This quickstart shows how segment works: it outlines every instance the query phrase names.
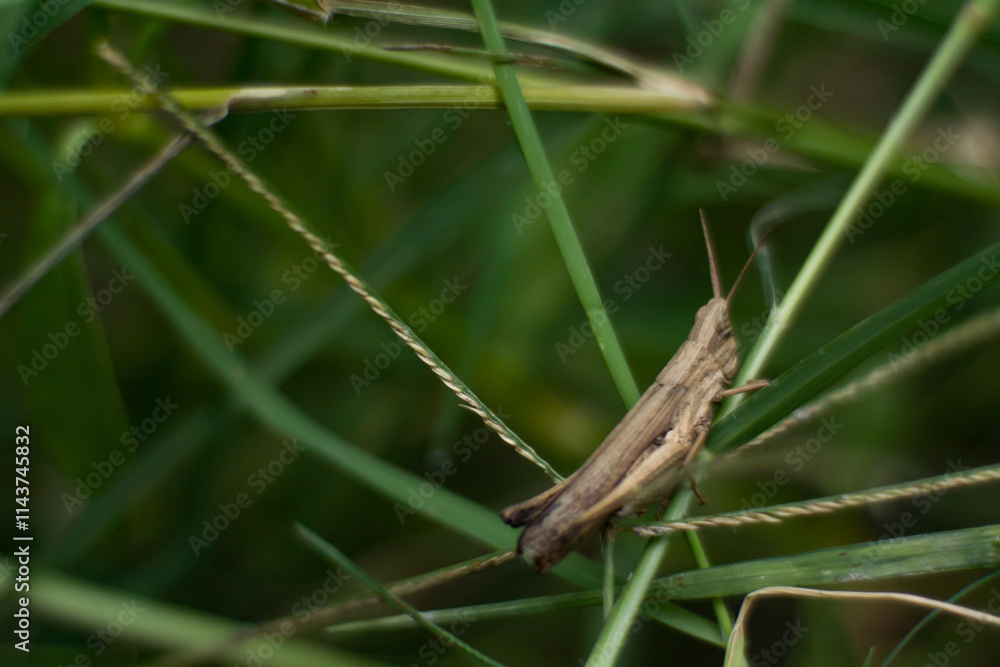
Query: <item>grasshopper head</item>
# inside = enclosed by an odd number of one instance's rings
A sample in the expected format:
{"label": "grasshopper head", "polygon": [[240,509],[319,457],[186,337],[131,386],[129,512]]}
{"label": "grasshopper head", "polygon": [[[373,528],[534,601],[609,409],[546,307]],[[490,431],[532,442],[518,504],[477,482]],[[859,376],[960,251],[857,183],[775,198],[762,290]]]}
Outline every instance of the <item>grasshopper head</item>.
{"label": "grasshopper head", "polygon": [[701,343],[714,357],[727,380],[731,381],[735,375],[738,367],[737,349],[729,318],[727,299],[720,297],[714,297],[704,306],[698,310],[689,340]]}

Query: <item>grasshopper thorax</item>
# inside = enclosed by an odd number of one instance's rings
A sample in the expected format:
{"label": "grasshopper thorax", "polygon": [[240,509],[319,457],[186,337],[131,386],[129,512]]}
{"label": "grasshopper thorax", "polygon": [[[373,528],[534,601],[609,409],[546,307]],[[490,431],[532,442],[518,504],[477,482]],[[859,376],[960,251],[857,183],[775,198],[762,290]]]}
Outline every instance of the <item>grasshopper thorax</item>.
{"label": "grasshopper thorax", "polygon": [[688,340],[702,345],[716,360],[727,381],[731,381],[737,372],[738,367],[737,348],[729,317],[727,299],[720,297],[714,297],[698,310],[695,318],[695,322],[690,334]]}

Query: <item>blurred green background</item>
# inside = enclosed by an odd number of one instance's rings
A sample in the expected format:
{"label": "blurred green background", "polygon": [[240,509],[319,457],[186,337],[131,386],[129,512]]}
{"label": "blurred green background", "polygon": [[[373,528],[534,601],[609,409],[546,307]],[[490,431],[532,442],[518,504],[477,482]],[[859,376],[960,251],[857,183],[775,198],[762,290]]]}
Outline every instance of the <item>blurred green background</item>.
{"label": "blurred green background", "polygon": [[[292,533],[294,521],[310,527],[385,583],[485,554],[492,549],[419,514],[400,520],[396,504],[314,450],[300,455],[287,434],[245,410],[193,340],[205,335],[183,312],[166,312],[156,290],[168,289],[211,333],[209,345],[233,347],[239,360],[330,434],[419,478],[456,463],[443,486],[493,511],[543,490],[549,481],[470,414],[341,280],[240,181],[216,189],[223,166],[200,146],[186,150],[0,318],[0,413],[6,443],[18,424],[31,425],[31,523],[34,577],[51,577],[34,604],[32,664],[70,665],[79,654],[99,665],[147,664],[185,645],[128,634],[100,649],[98,596],[140,597],[199,625],[199,613],[241,625],[281,617],[324,582],[329,565]],[[533,115],[554,169],[575,174],[563,194],[637,384],[647,386],[678,347],[711,291],[697,209],[706,210],[727,288],[749,254],[748,224],[764,210],[788,221],[772,237],[773,290],[785,291],[864,159],[953,21],[961,2],[926,3],[887,33],[898,4],[874,1],[557,3],[497,2],[499,18],[600,44],[667,70],[725,10],[735,18],[683,71],[684,78],[731,98],[744,112],[737,121],[717,113],[632,114],[537,110]],[[544,218],[517,225],[535,191],[505,111],[492,109],[288,110],[230,114],[217,132],[379,290],[392,307],[484,401],[563,475],[575,469],[625,412]],[[944,270],[995,242],[1000,232],[1000,25],[990,24],[907,145],[919,156],[943,133],[953,137],[928,170],[895,172],[904,189],[868,229],[845,242],[762,376],[772,377]],[[834,412],[840,431],[808,460],[791,454],[820,428],[811,422],[739,458],[719,462],[700,487],[710,512],[738,509],[762,491],[771,505],[943,474],[951,461],[972,467],[996,462],[999,344],[987,341]],[[4,61],[7,90],[71,90],[128,89],[127,81],[94,55],[93,42],[106,37],[139,65],[159,67],[169,88],[447,83],[444,77],[225,29],[230,19],[353,38],[367,21],[338,16],[324,28],[263,2],[162,2],[135,5],[197,7],[221,20],[214,30],[86,2],[66,6],[27,51]],[[176,132],[166,115],[113,107],[103,113],[6,114],[0,121],[0,282],[9,285],[104,195],[122,183]],[[920,505],[906,500],[778,526],[706,532],[703,539],[713,564],[875,541],[908,509],[918,517],[910,535],[995,522],[998,494],[995,484],[949,493]],[[872,645],[880,660],[924,614],[921,610],[879,602],[761,602],[751,626],[749,655],[771,646],[794,618],[811,628],[781,665],[861,664]],[[477,623],[462,638],[506,665],[571,665],[585,658],[601,626],[601,611],[593,607]],[[579,588],[518,562],[412,597],[426,609],[523,598]],[[454,649],[429,658],[426,631],[409,630],[335,638],[325,664],[468,664],[471,657]],[[721,664],[722,650],[652,622],[630,638],[621,664]],[[767,312],[760,277],[752,270],[735,297],[732,318],[744,351],[753,343]],[[946,598],[984,573],[967,571],[863,585]],[[378,43],[480,45],[479,35],[392,24],[380,30]],[[934,620],[905,650],[897,664],[918,665],[955,637],[956,618]],[[993,665],[1000,634],[987,629],[948,664]],[[251,501],[217,538],[195,547],[191,538],[242,495]],[[770,139],[780,146],[732,192],[721,186]],[[386,182],[428,138],[444,136],[402,182]],[[1,5],[11,35],[40,5],[10,2]],[[643,541],[623,536],[615,553],[624,574],[636,560]],[[663,573],[695,567],[683,539],[676,539]],[[798,128],[779,120],[804,109],[818,88],[831,93]],[[579,156],[611,123],[623,128],[592,161]],[[945,326],[998,305],[985,290]],[[626,83],[590,68],[573,76],[579,84]],[[5,465],[0,494],[13,499],[13,469]],[[750,53],[763,59],[754,74],[737,75]],[[872,368],[907,342],[902,339],[871,359]],[[986,586],[968,604],[983,607],[991,594]],[[786,485],[768,486],[779,469],[789,474]],[[767,33],[757,23],[767,11],[776,22]],[[708,602],[686,606],[713,619]],[[599,560],[594,539],[580,549]],[[4,645],[3,660],[24,659]],[[364,590],[352,581],[339,594]]]}

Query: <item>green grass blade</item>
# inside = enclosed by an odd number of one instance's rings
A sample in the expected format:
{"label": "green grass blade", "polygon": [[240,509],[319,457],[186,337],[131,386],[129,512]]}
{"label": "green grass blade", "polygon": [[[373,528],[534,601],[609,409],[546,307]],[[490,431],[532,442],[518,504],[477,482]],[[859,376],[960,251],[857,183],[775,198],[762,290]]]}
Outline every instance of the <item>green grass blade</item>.
{"label": "green grass blade", "polygon": [[[750,439],[809,400],[880,349],[902,336],[922,322],[939,327],[952,321],[963,307],[987,303],[1000,285],[1000,280],[995,280],[1000,270],[998,243],[977,253],[928,281],[905,296],[863,321],[795,365],[716,422],[705,446],[714,453],[726,451]],[[892,349],[891,354],[902,355]]]}
{"label": "green grass blade", "polygon": [[[108,588],[51,571],[32,571],[31,588],[31,614],[86,633],[93,633],[95,628],[116,629],[122,634],[113,636],[123,643],[169,650],[183,650],[217,644],[245,628],[245,623],[227,619],[203,612],[146,598],[127,591]],[[279,634],[282,642],[278,651],[262,637],[225,653],[226,660],[240,664],[268,653],[273,654],[266,664],[284,667],[314,667],[318,665],[329,665],[367,667],[383,664],[300,638],[289,638]],[[2,589],[12,591],[14,578],[4,575]],[[92,646],[107,646],[91,634]]]}
{"label": "green grass blade", "polygon": [[[990,23],[1000,7],[998,0],[967,0],[946,36],[886,129],[872,153],[840,203],[782,301],[772,312],[759,339],[749,353],[735,381],[737,385],[757,376],[782,339],[839,247],[848,235],[850,224],[855,220],[858,209],[869,200],[910,136],[923,119],[948,80],[961,63],[979,35]],[[723,407],[723,415],[739,402],[731,402]]]}
{"label": "green grass blade", "polygon": [[[638,400],[639,391],[632,376],[582,248],[561,193],[561,188],[553,172],[517,79],[513,66],[508,63],[496,62],[494,68],[513,127],[539,194],[549,193],[551,201],[545,211],[572,281],[619,393],[628,408]],[[473,5],[487,49],[504,55],[507,51],[490,0],[473,0]]]}
{"label": "green grass blade", "polygon": [[333,563],[343,568],[386,601],[404,610],[418,625],[447,642],[457,645],[467,653],[483,663],[497,667],[503,667],[501,664],[485,655],[453,634],[426,618],[422,613],[395,594],[386,589],[383,585],[357,565],[337,548],[306,527],[296,523],[296,531],[305,542],[318,553]]}
{"label": "green grass blade", "polygon": [[[159,0],[94,0],[91,6],[117,12],[138,15],[174,23],[180,23],[264,39],[294,44],[298,46],[341,53],[350,59],[356,58],[479,83],[482,78],[494,79],[488,65],[440,55],[392,51],[368,44],[355,44],[354,34],[344,30],[325,30],[300,20],[281,20],[274,17],[247,17],[236,15],[221,15],[210,7]],[[540,82],[549,79],[536,74],[527,78]]]}
{"label": "green grass blade", "polygon": [[[887,667],[892,661],[919,632],[924,627],[943,612],[941,610],[935,609],[914,626],[893,649],[880,664],[880,667]],[[956,603],[968,594],[972,592],[1000,576],[1000,570],[985,576],[970,584],[964,587],[955,594],[947,599],[946,601],[950,603]]]}
{"label": "green grass blade", "polygon": [[[742,595],[764,587],[777,586],[842,586],[854,582],[873,582],[920,575],[1000,566],[1000,523],[981,527],[890,539],[881,539],[798,554],[745,561],[679,573],[654,580],[643,600],[692,600]],[[593,589],[575,593],[424,612],[430,618],[442,624],[470,613],[480,620],[507,618],[572,608],[600,605],[603,590]],[[350,636],[369,632],[412,628],[415,624],[406,616],[395,616],[332,626],[327,632],[334,636]]]}
{"label": "green grass blade", "polygon": [[[644,87],[663,90],[670,90],[688,98],[698,104],[708,104],[713,95],[702,87],[663,70],[654,69],[644,66],[618,54],[566,36],[506,22],[495,22],[498,32],[505,38],[531,45],[551,49],[592,63],[608,70],[631,77]],[[481,28],[475,17],[461,12],[390,2],[350,2],[334,0],[317,0],[326,13],[316,18],[325,21],[341,14],[364,18],[384,19],[412,25],[477,32]]]}

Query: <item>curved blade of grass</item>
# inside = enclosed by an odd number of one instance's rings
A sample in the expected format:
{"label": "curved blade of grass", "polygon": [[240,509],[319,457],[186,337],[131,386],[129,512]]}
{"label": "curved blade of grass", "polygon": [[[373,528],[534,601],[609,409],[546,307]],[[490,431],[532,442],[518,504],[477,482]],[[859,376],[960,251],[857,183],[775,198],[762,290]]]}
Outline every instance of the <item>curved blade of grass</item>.
{"label": "curved blade of grass", "polygon": [[[886,657],[880,665],[880,667],[887,667],[890,663],[901,651],[911,639],[917,635],[921,629],[942,613],[940,609],[935,609],[914,626],[893,649]],[[997,571],[983,577],[963,588],[952,596],[947,599],[947,602],[952,603],[956,602],[975,590],[1000,576],[1000,571]]]}
{"label": "curved blade of grass", "polygon": [[747,596],[741,609],[734,632],[727,650],[726,667],[734,667],[744,656],[743,650],[746,631],[746,619],[753,604],[764,597],[784,596],[829,599],[864,600],[893,602],[919,606],[947,612],[981,623],[993,626],[994,629],[1000,629],[1000,617],[929,598],[910,594],[890,592],[848,592],[817,590],[794,587],[771,587],[757,590]]}
{"label": "curved blade of grass", "polygon": [[[626,407],[633,405],[639,398],[639,391],[632,376],[579,240],[574,229],[569,213],[527,105],[513,66],[508,63],[496,62],[494,69],[518,142],[521,147],[538,192],[551,194],[551,202],[545,211],[572,282],[591,325],[596,340],[608,366],[617,389]],[[471,0],[487,50],[501,54],[507,53],[490,0]]]}
{"label": "curved blade of grass", "polygon": [[[470,655],[485,664],[499,667],[503,666],[460,639],[452,633],[437,625],[425,617],[421,612],[398,596],[387,589],[334,546],[303,525],[296,523],[295,529],[304,542],[319,554],[333,563],[342,567],[386,601],[402,609],[420,626],[447,642],[457,645]],[[476,620],[473,616],[472,621]]]}
{"label": "curved blade of grass", "polygon": [[[341,52],[349,59],[355,56],[386,64],[478,82],[481,88],[490,88],[494,81],[493,73],[481,63],[471,65],[431,54],[407,54],[413,58],[384,56],[390,51],[369,46],[357,47],[352,38],[306,28],[306,24],[288,24],[266,16],[219,16],[214,13],[183,5],[146,0],[127,2],[120,0],[96,0],[93,5],[112,10],[201,27],[290,43],[303,47]],[[819,118],[815,118],[786,142],[786,149],[808,157],[851,167],[862,163],[870,151],[871,143],[860,135],[848,132]],[[780,115],[727,103],[725,107],[734,113],[723,125],[703,113],[659,113],[656,118],[673,124],[736,136],[772,136],[774,124]],[[922,184],[988,203],[996,203],[1000,197],[989,176],[975,178],[954,173],[947,164],[931,164],[921,178]],[[76,105],[94,106],[92,96],[101,93],[89,91],[54,99],[41,91],[14,94],[11,103],[17,105],[31,104],[37,114],[46,113],[49,108],[60,113],[78,113]],[[518,77],[526,86],[526,97],[531,101],[532,91],[550,90],[557,97],[572,93],[553,83],[552,77],[541,79],[538,74],[522,72]],[[207,104],[238,96],[244,87],[211,91],[185,91],[186,101],[196,106],[199,101]],[[661,90],[654,94],[655,99],[665,99],[660,110],[674,108],[690,108],[692,98],[684,95],[674,96]],[[611,102],[623,95],[629,98],[651,92],[631,89],[609,90],[605,88],[593,101],[600,106],[602,97]],[[896,160],[892,165],[895,174],[902,175],[903,160]],[[307,107],[304,100],[289,92],[293,101]],[[584,91],[580,95],[588,99],[595,98],[594,94]],[[639,98],[634,108],[639,111],[644,104]],[[241,100],[240,104],[253,104],[252,100]],[[272,89],[294,91],[295,87]],[[373,96],[358,93],[371,101]],[[302,94],[308,96],[308,89],[302,89]],[[573,104],[571,96],[566,102]]]}
{"label": "curved blade of grass", "polygon": [[[749,226],[749,248],[752,252],[766,233],[804,213],[831,208],[836,204],[842,194],[842,189],[837,187],[833,178],[815,183],[811,183],[781,195],[769,202],[757,211],[751,219]],[[761,278],[765,304],[770,310],[780,299],[781,287],[777,286],[771,259],[771,249],[768,243],[759,248],[756,260],[756,266]]]}

